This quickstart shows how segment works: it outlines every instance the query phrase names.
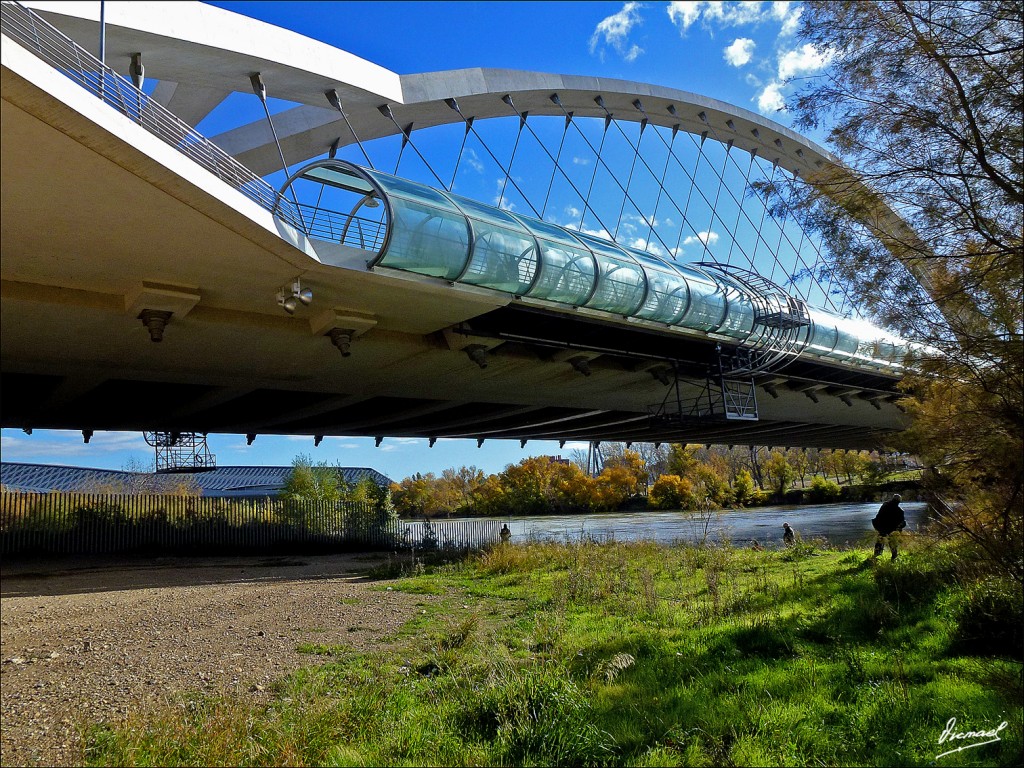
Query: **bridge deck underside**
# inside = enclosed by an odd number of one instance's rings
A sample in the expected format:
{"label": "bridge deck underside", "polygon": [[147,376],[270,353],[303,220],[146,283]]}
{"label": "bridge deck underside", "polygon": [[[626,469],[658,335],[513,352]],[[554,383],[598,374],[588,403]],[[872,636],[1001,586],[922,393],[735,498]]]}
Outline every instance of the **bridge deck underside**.
{"label": "bridge deck underside", "polygon": [[[143,431],[159,423],[161,430],[251,434],[287,434],[490,439],[569,440],[578,441],[601,440],[727,444],[763,444],[799,447],[846,448],[879,448],[889,430],[866,430],[861,426],[766,420],[756,422],[662,425],[640,413],[551,406],[529,406],[484,402],[457,402],[411,397],[365,397],[327,392],[261,389],[237,395],[234,400],[204,408],[200,402],[220,393],[220,388],[110,379],[74,405],[47,411],[41,407],[49,394],[59,390],[67,381],[55,376],[5,373],[2,377],[5,404],[2,419],[5,426],[32,425],[36,428]],[[150,403],[172,404],[194,414],[173,419],[159,419]],[[314,417],[302,417],[297,414],[317,405],[328,409]]]}

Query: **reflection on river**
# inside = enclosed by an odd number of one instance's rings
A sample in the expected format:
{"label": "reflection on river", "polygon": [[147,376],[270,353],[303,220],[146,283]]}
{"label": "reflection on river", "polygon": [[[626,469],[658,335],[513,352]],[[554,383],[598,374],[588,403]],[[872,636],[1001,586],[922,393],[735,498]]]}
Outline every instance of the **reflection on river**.
{"label": "reflection on river", "polygon": [[[508,524],[513,536],[512,542],[530,539],[578,540],[583,536],[601,540],[648,540],[666,543],[677,541],[700,542],[706,536],[709,541],[731,540],[735,544],[747,545],[755,540],[767,547],[782,546],[782,522],[789,522],[801,538],[823,538],[835,545],[866,543],[873,534],[870,521],[878,510],[879,502],[817,505],[781,506],[714,512],[706,518],[698,514],[678,511],[655,511],[578,515],[513,517],[501,520]],[[906,512],[909,530],[915,530],[926,522],[928,505],[924,502],[908,502],[901,505]]]}

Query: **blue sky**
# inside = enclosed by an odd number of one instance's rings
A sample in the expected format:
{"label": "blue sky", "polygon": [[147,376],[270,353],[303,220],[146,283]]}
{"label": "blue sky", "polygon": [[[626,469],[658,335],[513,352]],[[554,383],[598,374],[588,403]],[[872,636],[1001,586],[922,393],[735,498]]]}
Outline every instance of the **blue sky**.
{"label": "blue sky", "polygon": [[[802,8],[799,2],[676,2],[672,3],[538,2],[373,2],[217,2],[212,4],[322,40],[402,74],[469,67],[492,67],[597,76],[655,83],[728,101],[789,126],[787,113],[778,110],[804,77],[813,76],[827,66],[827,56],[795,38]],[[256,464],[289,464],[298,453],[308,453],[315,461],[376,468],[396,480],[418,471],[438,473],[449,466],[474,465],[493,473],[529,455],[567,453],[583,445],[531,441],[523,450],[517,441],[488,441],[479,449],[474,441],[440,440],[430,449],[426,440],[387,438],[379,448],[368,438],[328,437],[315,449],[311,437],[259,436],[250,447],[241,435],[210,435],[209,443],[219,465]],[[97,432],[86,446],[80,433],[38,430],[29,436],[19,430],[3,429],[0,445],[4,461],[39,462],[118,469],[151,465],[154,455],[139,434]]]}

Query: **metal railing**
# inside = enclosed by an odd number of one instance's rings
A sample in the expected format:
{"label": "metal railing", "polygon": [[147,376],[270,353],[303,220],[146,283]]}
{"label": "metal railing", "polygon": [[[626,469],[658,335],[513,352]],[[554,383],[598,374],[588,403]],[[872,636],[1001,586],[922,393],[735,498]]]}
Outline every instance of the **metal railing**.
{"label": "metal railing", "polygon": [[447,521],[430,524],[404,522],[371,503],[298,501],[278,498],[238,499],[163,495],[1,492],[0,497],[0,555],[82,555],[145,552],[161,554],[211,552],[223,554],[251,551],[295,550],[314,551],[478,548],[499,542],[499,522],[492,520]]}
{"label": "metal railing", "polygon": [[0,4],[0,31],[76,83],[264,208],[298,229],[305,231],[301,218],[292,202],[282,197],[271,185],[131,83],[28,8],[17,2],[6,0]]}
{"label": "metal railing", "polygon": [[376,221],[300,203],[298,207],[306,226],[307,234],[310,238],[339,243],[348,246],[370,251],[378,252],[383,244],[387,230],[385,221]]}

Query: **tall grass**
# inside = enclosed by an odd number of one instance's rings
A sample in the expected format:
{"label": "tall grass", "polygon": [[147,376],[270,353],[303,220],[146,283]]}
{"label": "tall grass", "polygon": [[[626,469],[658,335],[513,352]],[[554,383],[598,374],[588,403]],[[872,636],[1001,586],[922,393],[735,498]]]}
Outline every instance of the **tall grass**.
{"label": "tall grass", "polygon": [[[385,580],[392,589],[447,595],[429,614],[419,616],[389,647],[366,655],[333,645],[323,661],[282,680],[269,706],[240,699],[199,700],[123,727],[96,726],[89,732],[87,760],[92,764],[335,765],[936,765],[940,736],[951,716],[966,730],[992,729],[1007,720],[1000,742],[940,758],[939,765],[1019,765],[1023,744],[1021,665],[1013,629],[1022,619],[998,589],[988,603],[978,598],[979,585],[960,584],[953,547],[922,544],[910,536],[899,561],[875,563],[863,552],[845,552],[808,544],[799,552],[768,552],[731,548],[588,542],[503,545],[456,562],[411,564]],[[971,643],[984,625],[989,644]]]}

